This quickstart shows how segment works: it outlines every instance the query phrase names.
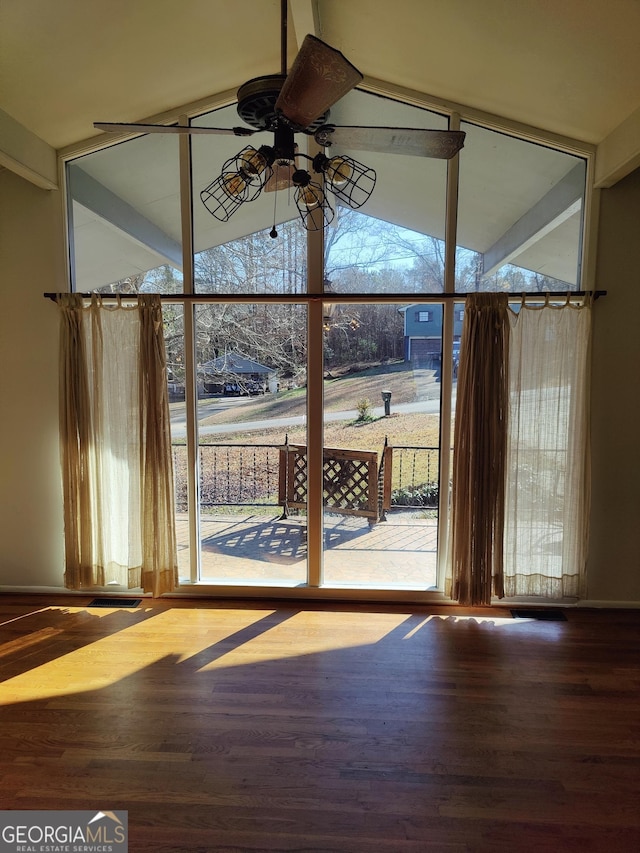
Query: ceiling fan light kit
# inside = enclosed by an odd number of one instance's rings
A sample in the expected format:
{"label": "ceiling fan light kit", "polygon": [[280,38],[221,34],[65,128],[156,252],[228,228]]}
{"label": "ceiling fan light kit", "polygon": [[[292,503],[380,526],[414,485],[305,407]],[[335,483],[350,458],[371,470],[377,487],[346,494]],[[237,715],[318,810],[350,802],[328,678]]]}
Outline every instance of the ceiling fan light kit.
{"label": "ceiling fan light kit", "polygon": [[[346,147],[377,152],[450,159],[463,147],[465,134],[460,131],[378,127],[341,127],[327,124],[330,108],[363,80],[363,75],[339,51],[312,35],[306,36],[290,70],[286,74],[286,0],[281,0],[281,73],[250,79],[237,92],[237,110],[240,118],[252,127],[219,128],[112,123],[94,123],[95,128],[113,132],[130,131],[247,136],[266,131],[274,133],[274,146],[246,147],[224,163],[219,176],[200,192],[200,197],[207,210],[221,222],[226,222],[245,203],[255,201],[261,193],[294,188],[294,201],[306,230],[318,230],[333,221],[334,212],[324,191],[328,189],[335,199],[353,209],[361,207],[373,193],[377,172],[347,155],[326,156],[322,151],[313,157],[299,151],[295,143],[295,133],[309,135],[326,151],[337,143]],[[314,175],[299,166],[301,157],[310,162]],[[278,236],[274,226],[270,235]]]}
{"label": "ceiling fan light kit", "polygon": [[225,222],[233,215],[242,204],[256,199],[273,173],[269,159],[271,153],[248,145],[237,155],[227,160],[223,165],[220,175],[200,193],[201,200],[209,212],[219,220]]}
{"label": "ceiling fan light kit", "polygon": [[294,200],[304,226],[307,231],[313,231],[320,230],[330,224],[334,217],[334,211],[328,203],[322,184],[312,179],[310,173],[303,169],[299,169],[293,173],[292,180],[296,188]]}
{"label": "ceiling fan light kit", "polygon": [[363,205],[371,195],[376,183],[376,171],[346,155],[336,156],[330,159],[320,152],[312,161],[313,169],[318,173],[324,173],[325,180],[334,196],[352,209],[357,209]]}

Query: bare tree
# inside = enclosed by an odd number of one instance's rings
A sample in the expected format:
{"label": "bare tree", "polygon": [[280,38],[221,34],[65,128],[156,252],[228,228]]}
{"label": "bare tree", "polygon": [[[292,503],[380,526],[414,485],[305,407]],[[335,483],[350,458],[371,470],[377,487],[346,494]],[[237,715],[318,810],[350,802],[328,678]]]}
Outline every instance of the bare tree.
{"label": "bare tree", "polygon": [[[436,294],[444,291],[445,243],[436,237],[414,232],[339,206],[334,224],[325,229],[325,274],[333,290],[340,293],[399,293]],[[202,364],[225,353],[236,352],[290,377],[304,370],[307,351],[307,311],[303,305],[256,303],[222,303],[195,305],[197,363]],[[266,230],[199,252],[194,259],[196,294],[303,294],[306,290],[306,233],[297,220],[278,225],[278,239],[271,239]],[[393,304],[340,304],[326,330],[326,363],[331,366],[352,362],[402,358],[402,316]],[[487,279],[483,274],[483,254],[460,247],[456,250],[455,287],[461,293],[487,289],[511,291],[559,289],[555,280],[507,264]],[[181,274],[166,264],[145,274],[136,274],[104,288],[103,292],[134,293],[144,291],[179,294],[182,290]],[[163,313],[169,370],[178,382],[184,375],[184,307],[166,302]]]}

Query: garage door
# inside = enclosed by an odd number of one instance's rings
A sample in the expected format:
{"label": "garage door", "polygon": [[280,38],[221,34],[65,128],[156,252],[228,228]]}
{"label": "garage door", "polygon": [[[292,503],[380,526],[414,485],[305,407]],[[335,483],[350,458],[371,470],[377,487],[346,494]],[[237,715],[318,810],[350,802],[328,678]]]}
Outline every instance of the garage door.
{"label": "garage door", "polygon": [[434,365],[434,361],[439,363],[441,352],[441,338],[430,338],[428,339],[412,339],[410,348],[411,362],[415,365],[421,367],[428,367]]}

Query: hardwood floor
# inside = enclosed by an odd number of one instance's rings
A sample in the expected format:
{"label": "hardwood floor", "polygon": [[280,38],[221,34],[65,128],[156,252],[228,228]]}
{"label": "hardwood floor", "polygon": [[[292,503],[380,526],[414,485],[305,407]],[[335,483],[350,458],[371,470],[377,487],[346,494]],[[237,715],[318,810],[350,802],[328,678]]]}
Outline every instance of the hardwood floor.
{"label": "hardwood floor", "polygon": [[2,596],[0,606],[0,809],[128,809],[130,852],[211,851],[336,851],[340,853],[422,853],[426,851],[631,851],[640,848],[640,612],[565,610],[565,622],[513,620],[509,610],[315,604],[194,601],[143,602],[137,609],[99,609],[80,606],[91,599]]}

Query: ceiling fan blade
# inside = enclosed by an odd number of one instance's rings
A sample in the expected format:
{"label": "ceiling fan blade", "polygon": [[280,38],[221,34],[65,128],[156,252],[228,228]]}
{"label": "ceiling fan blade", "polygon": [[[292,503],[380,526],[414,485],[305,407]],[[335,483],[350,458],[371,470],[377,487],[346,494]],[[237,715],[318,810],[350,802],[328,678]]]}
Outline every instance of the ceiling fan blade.
{"label": "ceiling fan blade", "polygon": [[362,80],[364,76],[340,52],[312,35],[306,35],[301,47],[283,85],[275,106],[292,124],[301,129],[306,128]]}
{"label": "ceiling fan blade", "polygon": [[242,127],[230,128],[218,128],[191,126],[124,123],[94,122],[94,128],[108,132],[124,132],[190,134],[213,134],[243,136],[250,136],[258,131]]}
{"label": "ceiling fan blade", "polygon": [[325,146],[337,145],[358,150],[446,159],[453,157],[464,146],[465,132],[459,131],[402,128],[341,126],[324,125],[313,136],[319,144]]}

